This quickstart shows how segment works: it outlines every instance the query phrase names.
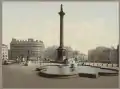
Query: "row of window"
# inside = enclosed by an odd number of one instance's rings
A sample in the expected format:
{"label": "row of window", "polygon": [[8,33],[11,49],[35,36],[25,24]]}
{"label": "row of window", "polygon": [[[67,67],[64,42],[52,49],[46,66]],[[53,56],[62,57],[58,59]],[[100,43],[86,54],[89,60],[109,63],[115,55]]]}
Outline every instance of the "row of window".
{"label": "row of window", "polygon": [[11,51],[11,52],[15,51],[18,52],[22,52],[20,51],[25,52],[29,52],[27,51],[31,52],[34,51],[39,52],[44,50],[37,49],[39,50],[35,49],[37,50],[33,49],[35,50],[31,50],[19,49],[14,49],[12,50]]}
{"label": "row of window", "polygon": [[7,55],[2,55],[3,57],[7,57]]}
{"label": "row of window", "polygon": [[13,47],[26,47],[24,48],[33,47],[45,47],[42,45],[33,45],[35,46],[29,45],[24,46],[26,45],[21,46],[17,45],[15,46],[10,46]]}
{"label": "row of window", "polygon": [[42,51],[30,51],[20,50],[16,51],[18,50],[13,50],[10,52],[22,52],[26,53],[30,52],[28,53],[35,52],[44,52]]}
{"label": "row of window", "polygon": [[8,49],[2,49],[2,51],[8,51]]}
{"label": "row of window", "polygon": [[4,55],[5,54],[9,54],[5,52],[1,53]]}
{"label": "row of window", "polygon": [[20,51],[26,51],[31,50],[35,50],[38,51],[36,50],[41,51],[45,49],[41,48],[28,48],[30,49],[22,48],[12,48],[11,52],[12,51],[15,51],[13,50]]}

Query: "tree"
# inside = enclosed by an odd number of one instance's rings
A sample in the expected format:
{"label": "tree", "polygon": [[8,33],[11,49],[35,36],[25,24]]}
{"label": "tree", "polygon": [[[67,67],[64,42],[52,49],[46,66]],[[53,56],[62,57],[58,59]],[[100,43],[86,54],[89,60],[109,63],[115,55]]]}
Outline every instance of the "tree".
{"label": "tree", "polygon": [[[57,50],[58,46],[54,46],[56,45],[49,47],[45,49],[44,53],[44,57],[49,58],[53,60],[55,60],[57,57]],[[64,47],[66,51],[65,52],[65,53],[67,57],[68,58],[72,58],[74,54],[75,56],[79,55],[79,51],[75,50],[75,51],[70,47],[66,46]]]}
{"label": "tree", "polygon": [[57,56],[57,49],[56,51],[57,47],[58,46],[52,46],[47,48],[46,48],[44,53],[44,57],[49,58],[55,60]]}

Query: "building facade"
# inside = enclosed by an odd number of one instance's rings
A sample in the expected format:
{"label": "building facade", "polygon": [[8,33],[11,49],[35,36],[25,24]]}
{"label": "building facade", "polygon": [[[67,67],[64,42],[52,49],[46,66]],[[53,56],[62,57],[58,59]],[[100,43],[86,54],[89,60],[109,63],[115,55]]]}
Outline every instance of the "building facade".
{"label": "building facade", "polygon": [[110,61],[113,63],[117,63],[117,49],[114,49],[114,48],[110,50],[110,55],[109,58],[110,56]]}
{"label": "building facade", "polygon": [[8,46],[4,44],[2,44],[2,60],[8,60]]}
{"label": "building facade", "polygon": [[43,57],[43,53],[45,48],[44,43],[41,41],[36,40],[36,41],[33,39],[28,38],[30,39],[26,40],[22,40],[12,39],[12,40],[10,44],[10,52],[11,56],[10,56],[12,60],[14,60],[18,57],[23,56],[21,57],[27,58],[28,55],[30,59],[36,59],[38,57]]}
{"label": "building facade", "polygon": [[119,67],[119,45],[118,43],[117,50],[117,63]]}
{"label": "building facade", "polygon": [[95,62],[108,63],[117,63],[117,53],[116,49],[112,48],[100,47],[95,48],[97,49],[89,50],[88,53],[88,60],[91,62]]}

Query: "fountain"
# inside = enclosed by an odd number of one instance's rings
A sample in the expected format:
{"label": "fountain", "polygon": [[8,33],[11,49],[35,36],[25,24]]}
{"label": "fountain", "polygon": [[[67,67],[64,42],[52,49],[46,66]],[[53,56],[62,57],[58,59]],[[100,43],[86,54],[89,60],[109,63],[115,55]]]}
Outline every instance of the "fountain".
{"label": "fountain", "polygon": [[[103,73],[102,69],[98,68],[95,68],[91,66],[87,66],[81,65],[80,66],[76,63],[72,60],[74,60],[73,58],[69,59],[65,58],[67,59],[64,59],[65,53],[65,51],[63,41],[63,16],[66,14],[63,12],[63,8],[61,3],[61,8],[59,13],[60,17],[60,45],[58,49],[57,50],[57,54],[58,52],[57,58],[54,63],[56,64],[54,65],[48,65],[47,67],[47,65],[40,69],[40,75],[46,77],[64,77],[62,76],[67,77],[77,75],[82,76],[87,74],[87,76],[94,76],[95,78],[98,77],[99,72]],[[112,71],[112,70],[110,71],[110,70],[106,72],[109,73],[107,72],[111,73],[117,73]]]}
{"label": "fountain", "polygon": [[59,11],[60,19],[60,45],[58,49],[57,50],[57,54],[58,52],[57,58],[54,63],[58,63],[61,65],[58,65],[46,66],[46,69],[44,70],[39,71],[43,74],[46,74],[50,76],[66,76],[77,75],[78,73],[75,68],[74,65],[75,64],[68,65],[67,59],[64,59],[65,53],[65,51],[63,41],[63,17],[65,14],[63,11],[63,7],[61,3],[60,13]]}

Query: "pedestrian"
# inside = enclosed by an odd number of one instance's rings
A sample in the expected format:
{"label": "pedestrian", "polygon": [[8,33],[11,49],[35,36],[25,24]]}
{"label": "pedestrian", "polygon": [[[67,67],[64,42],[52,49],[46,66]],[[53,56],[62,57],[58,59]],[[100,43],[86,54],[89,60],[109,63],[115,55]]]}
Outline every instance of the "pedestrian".
{"label": "pedestrian", "polygon": [[20,56],[19,58],[19,64],[23,63],[22,62],[22,58]]}
{"label": "pedestrian", "polygon": [[16,58],[16,62],[19,63],[18,60],[19,62],[18,57],[18,55]]}
{"label": "pedestrian", "polygon": [[23,65],[25,62],[25,60],[23,56],[22,59]]}

